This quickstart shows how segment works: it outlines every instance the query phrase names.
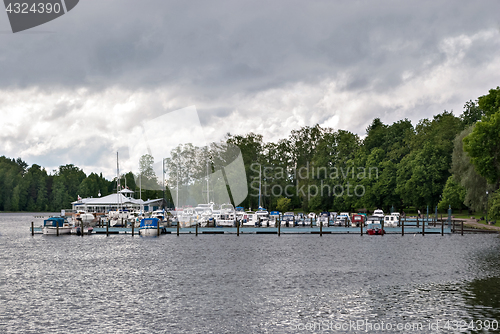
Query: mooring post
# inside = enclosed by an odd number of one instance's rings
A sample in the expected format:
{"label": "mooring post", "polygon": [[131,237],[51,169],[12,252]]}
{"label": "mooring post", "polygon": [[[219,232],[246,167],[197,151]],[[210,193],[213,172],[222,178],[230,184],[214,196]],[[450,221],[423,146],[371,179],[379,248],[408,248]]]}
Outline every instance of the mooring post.
{"label": "mooring post", "polygon": [[83,238],[84,233],[83,220],[81,222],[81,235]]}
{"label": "mooring post", "polygon": [[196,222],[195,229],[196,232],[195,233],[196,236],[198,236],[198,222]]}
{"label": "mooring post", "polygon": [[32,220],[31,225],[31,235],[34,236],[34,223]]}
{"label": "mooring post", "polygon": [[442,220],[441,221],[441,236],[444,236],[444,224]]}
{"label": "mooring post", "polygon": [[416,226],[418,229],[419,227],[419,218],[417,213]]}
{"label": "mooring post", "polygon": [[179,236],[179,230],[180,226],[178,225],[180,225],[180,221],[178,219],[177,222],[177,236]]}
{"label": "mooring post", "polygon": [[240,223],[237,219],[236,221],[237,227],[237,236],[239,236]]}
{"label": "mooring post", "polygon": [[382,233],[382,237],[385,233],[384,226],[384,220],[381,221],[382,230],[383,232]]}
{"label": "mooring post", "polygon": [[158,219],[157,224],[157,236],[161,235],[160,234],[160,222]]}
{"label": "mooring post", "polygon": [[404,227],[406,219],[406,216],[405,216],[403,221],[402,222],[402,226],[401,224],[402,228],[402,236],[404,236]]}
{"label": "mooring post", "polygon": [[59,221],[56,221],[56,235],[59,236]]}
{"label": "mooring post", "polygon": [[363,233],[363,218],[362,221],[360,223],[360,234],[362,237]]}
{"label": "mooring post", "polygon": [[278,218],[277,222],[278,220],[278,236],[280,236],[280,230],[281,224]]}
{"label": "mooring post", "polygon": [[110,219],[106,220],[106,235],[108,238],[109,234],[109,220]]}
{"label": "mooring post", "polygon": [[132,222],[132,238],[134,235],[134,228],[135,222],[136,221]]}
{"label": "mooring post", "polygon": [[320,230],[320,237],[322,237],[322,227],[323,223],[320,221],[319,220]]}
{"label": "mooring post", "polygon": [[464,221],[461,221],[461,234],[463,237],[464,231]]}
{"label": "mooring post", "polygon": [[425,233],[425,223],[423,220],[422,225],[422,234],[424,237]]}

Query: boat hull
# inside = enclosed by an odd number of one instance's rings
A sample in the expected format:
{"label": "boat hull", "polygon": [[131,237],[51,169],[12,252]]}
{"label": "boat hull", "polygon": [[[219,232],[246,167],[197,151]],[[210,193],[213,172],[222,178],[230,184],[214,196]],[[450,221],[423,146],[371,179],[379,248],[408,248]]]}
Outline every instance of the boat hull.
{"label": "boat hull", "polygon": [[378,230],[368,229],[367,232],[368,235],[382,235],[386,233],[385,231],[380,229]]}
{"label": "boat hull", "polygon": [[142,236],[150,237],[157,236],[158,234],[158,229],[156,228],[141,228],[143,229],[139,229],[139,234]]}
{"label": "boat hull", "polygon": [[45,235],[58,235],[56,234],[59,233],[59,235],[66,234],[70,234],[72,228],[70,227],[59,227],[59,232],[58,232],[56,227],[43,227],[42,229],[42,233]]}

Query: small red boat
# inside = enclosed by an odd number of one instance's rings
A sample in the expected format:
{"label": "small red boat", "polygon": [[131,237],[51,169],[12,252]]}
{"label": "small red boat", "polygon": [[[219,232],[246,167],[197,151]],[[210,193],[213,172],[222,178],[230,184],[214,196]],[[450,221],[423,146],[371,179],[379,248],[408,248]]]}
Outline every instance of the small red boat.
{"label": "small red boat", "polygon": [[367,222],[366,225],[366,233],[369,235],[382,235],[386,233],[382,226],[381,222],[379,217],[369,217]]}

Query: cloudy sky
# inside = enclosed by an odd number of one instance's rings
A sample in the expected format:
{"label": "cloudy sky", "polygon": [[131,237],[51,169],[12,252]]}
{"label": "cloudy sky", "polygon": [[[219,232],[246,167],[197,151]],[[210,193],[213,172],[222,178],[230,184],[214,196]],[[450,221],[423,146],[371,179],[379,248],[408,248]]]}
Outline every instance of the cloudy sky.
{"label": "cloudy sky", "polygon": [[[113,178],[117,150],[123,158],[124,169],[137,168],[130,158],[131,147],[144,137],[164,140],[170,146],[180,142],[221,139],[226,133],[245,134],[252,131],[263,135],[266,142],[288,137],[290,130],[314,124],[344,129],[363,135],[368,124],[377,116],[387,124],[407,117],[415,123],[445,110],[461,113],[465,102],[485,94],[500,83],[500,1],[405,1],[227,0],[180,1],[162,0],[82,0],[72,11],[53,21],[26,31],[12,34],[6,13],[0,13],[0,155],[20,157],[30,164],[37,163],[51,171],[59,165],[72,163],[84,169],[85,173],[100,172]],[[165,117],[169,112],[195,105],[199,118],[192,117],[193,107],[186,109],[190,116]]]}

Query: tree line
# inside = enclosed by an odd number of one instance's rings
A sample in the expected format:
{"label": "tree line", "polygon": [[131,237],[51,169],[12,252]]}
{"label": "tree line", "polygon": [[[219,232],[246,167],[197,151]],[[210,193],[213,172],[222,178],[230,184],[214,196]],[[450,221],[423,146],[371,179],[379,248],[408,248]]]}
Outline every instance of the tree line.
{"label": "tree line", "polygon": [[[307,126],[292,131],[288,137],[274,142],[265,142],[261,134],[226,135],[225,139],[206,148],[182,145],[173,150],[170,158],[165,160],[166,169],[169,174],[165,190],[166,202],[172,206],[179,183],[185,185],[197,182],[194,193],[186,191],[184,195],[200,202],[207,198],[203,193],[204,175],[219,170],[235,156],[234,152],[224,155],[228,147],[238,147],[242,157],[247,180],[248,197],[239,205],[255,209],[260,205],[269,209],[316,211],[353,211],[363,208],[371,210],[377,208],[402,211],[409,208],[424,210],[428,206],[432,213],[436,205],[441,212],[450,207],[455,210],[467,210],[484,213],[488,207],[489,216],[495,219],[500,218],[500,86],[483,96],[465,103],[463,112],[458,116],[446,110],[430,119],[422,119],[415,126],[407,118],[387,125],[377,117],[369,125],[363,138],[349,131],[315,126]],[[0,161],[0,211],[57,211],[70,205],[78,196],[89,197],[105,196],[116,191],[117,180],[108,180],[95,173],[87,175],[79,168],[70,164],[61,167],[51,175],[36,163],[30,167],[21,159],[11,159],[1,156]],[[146,155],[140,161],[142,180],[143,198],[163,197],[162,187],[144,187],[149,183],[157,183],[159,179],[152,171],[153,157]],[[120,183],[134,191],[139,192],[138,176],[130,172],[121,176]],[[222,187],[224,193],[224,182],[214,182],[213,188]],[[214,160],[208,167],[207,160]]]}

